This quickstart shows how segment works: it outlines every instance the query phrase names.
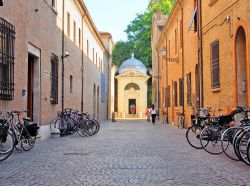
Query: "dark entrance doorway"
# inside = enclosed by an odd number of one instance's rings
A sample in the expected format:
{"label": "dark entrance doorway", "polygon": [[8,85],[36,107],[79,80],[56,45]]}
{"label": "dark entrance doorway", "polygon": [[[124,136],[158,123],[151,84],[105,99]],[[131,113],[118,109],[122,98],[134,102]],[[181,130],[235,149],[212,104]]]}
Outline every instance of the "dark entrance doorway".
{"label": "dark entrance doorway", "polygon": [[27,110],[28,108],[27,116],[30,117],[31,121],[33,121],[33,106],[34,108],[33,99],[34,101],[33,96],[34,98],[33,94],[34,80],[34,63],[35,57],[31,55],[28,55],[28,78],[27,95]]}
{"label": "dark entrance doorway", "polygon": [[129,114],[136,114],[136,99],[129,99],[129,109],[128,107],[129,110]]}

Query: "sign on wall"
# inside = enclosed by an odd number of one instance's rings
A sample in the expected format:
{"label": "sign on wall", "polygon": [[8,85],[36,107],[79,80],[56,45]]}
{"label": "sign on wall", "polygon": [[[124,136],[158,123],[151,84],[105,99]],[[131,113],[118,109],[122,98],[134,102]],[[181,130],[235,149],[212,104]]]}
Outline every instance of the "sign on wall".
{"label": "sign on wall", "polygon": [[105,98],[106,96],[105,97],[106,89],[106,78],[104,74],[102,74],[101,77],[101,102],[105,102]]}

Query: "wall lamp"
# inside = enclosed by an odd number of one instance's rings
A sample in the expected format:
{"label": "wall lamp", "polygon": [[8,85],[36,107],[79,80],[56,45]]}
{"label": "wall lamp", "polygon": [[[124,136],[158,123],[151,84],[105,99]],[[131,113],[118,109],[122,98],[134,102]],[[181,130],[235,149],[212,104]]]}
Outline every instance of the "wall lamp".
{"label": "wall lamp", "polygon": [[167,58],[167,50],[164,46],[161,50],[162,56],[165,60],[166,59],[167,62],[171,63],[171,62],[175,63],[179,63],[179,58]]}
{"label": "wall lamp", "polygon": [[69,57],[69,52],[65,51],[67,52],[63,53],[65,54],[60,57],[63,58],[63,59]]}

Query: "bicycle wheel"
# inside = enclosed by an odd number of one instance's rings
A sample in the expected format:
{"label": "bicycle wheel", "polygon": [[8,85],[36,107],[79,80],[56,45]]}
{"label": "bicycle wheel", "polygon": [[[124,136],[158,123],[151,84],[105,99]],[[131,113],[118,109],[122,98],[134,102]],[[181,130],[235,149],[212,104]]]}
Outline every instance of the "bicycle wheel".
{"label": "bicycle wheel", "polygon": [[250,139],[247,144],[247,156],[249,163],[250,161]]}
{"label": "bicycle wheel", "polygon": [[57,119],[53,119],[50,123],[50,126],[51,134],[60,134],[60,129],[59,131],[60,123],[60,118],[55,118]]}
{"label": "bicycle wheel", "polygon": [[211,154],[217,155],[223,153],[223,150],[221,146],[221,141],[222,129],[221,127],[213,126],[209,126],[205,128],[204,128],[202,132],[201,131],[200,140],[202,146],[205,151]]}
{"label": "bicycle wheel", "polygon": [[27,139],[25,139],[21,141],[21,146],[24,151],[28,151],[32,149],[35,145],[36,141],[36,136],[31,136]]}
{"label": "bicycle wheel", "polygon": [[240,156],[243,161],[244,162],[248,165],[250,165],[250,161],[248,160],[247,153],[247,145],[250,138],[250,134],[247,130],[246,132],[245,130],[244,135],[242,135],[239,139],[238,149],[239,153]]}
{"label": "bicycle wheel", "polygon": [[243,134],[244,133],[244,129],[237,131],[234,137],[233,142],[234,149],[236,156],[240,159],[238,160],[244,161],[240,155],[239,150],[239,141],[241,140],[239,140]]}
{"label": "bicycle wheel", "polygon": [[233,141],[234,137],[238,131],[239,130],[241,130],[241,128],[235,128],[231,127],[233,128],[229,128],[223,132],[221,139],[221,144],[223,151],[227,157],[228,157],[233,160],[238,161],[240,160],[238,156],[237,156],[235,151],[234,149],[234,145]]}
{"label": "bicycle wheel", "polygon": [[191,126],[190,126],[186,132],[186,138],[188,143],[194,148],[198,149],[202,149],[202,146],[200,141],[200,137],[201,131],[202,131],[204,127],[200,125],[193,125]]}
{"label": "bicycle wheel", "polygon": [[12,153],[14,148],[15,142],[14,138],[12,134],[9,132],[7,131],[0,134],[0,161],[3,161],[7,159]]}

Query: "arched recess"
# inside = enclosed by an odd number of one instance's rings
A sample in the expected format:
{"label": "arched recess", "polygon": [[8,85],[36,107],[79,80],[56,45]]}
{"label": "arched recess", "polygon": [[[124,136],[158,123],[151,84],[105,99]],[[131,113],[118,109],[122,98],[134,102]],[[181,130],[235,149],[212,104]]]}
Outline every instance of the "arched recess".
{"label": "arched recess", "polygon": [[94,83],[93,92],[93,118],[96,118],[96,87]]}
{"label": "arched recess", "polygon": [[237,105],[247,107],[248,105],[248,95],[247,68],[247,48],[246,44],[247,40],[246,37],[246,33],[243,27],[239,27],[237,32],[236,35],[235,41],[236,61],[236,71],[237,97]]}
{"label": "arched recess", "polygon": [[136,90],[140,90],[140,87],[135,83],[130,83],[126,85],[125,90],[131,90],[129,89],[134,88]]}

